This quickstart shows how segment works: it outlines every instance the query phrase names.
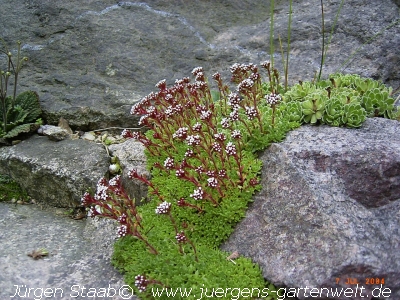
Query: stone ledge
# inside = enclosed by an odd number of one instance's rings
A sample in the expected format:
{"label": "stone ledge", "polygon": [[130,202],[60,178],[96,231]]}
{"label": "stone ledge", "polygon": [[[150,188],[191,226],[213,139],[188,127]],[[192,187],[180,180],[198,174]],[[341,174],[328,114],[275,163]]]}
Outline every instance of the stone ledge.
{"label": "stone ledge", "polygon": [[109,164],[109,158],[103,146],[83,140],[74,140],[68,139],[57,142],[52,141],[45,137],[35,135],[24,141],[16,145],[9,147],[4,147],[0,149],[0,173],[9,175],[23,187],[28,193],[33,198],[38,202],[51,206],[60,207],[74,207],[80,204],[80,199],[84,192],[89,188],[95,189],[98,179],[106,175]]}

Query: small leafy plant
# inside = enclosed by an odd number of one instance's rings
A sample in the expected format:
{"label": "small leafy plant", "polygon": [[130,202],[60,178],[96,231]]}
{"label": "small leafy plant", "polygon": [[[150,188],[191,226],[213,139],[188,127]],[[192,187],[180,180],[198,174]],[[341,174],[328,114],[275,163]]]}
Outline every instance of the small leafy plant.
{"label": "small leafy plant", "polygon": [[[39,97],[37,93],[33,91],[27,91],[22,93],[17,96],[17,90],[18,76],[24,62],[28,60],[25,56],[21,58],[21,44],[19,41],[16,61],[13,60],[13,54],[8,49],[4,41],[0,39],[3,44],[3,49],[0,49],[0,54],[3,53],[6,58],[6,70],[0,70],[0,137],[7,138],[13,138],[22,133],[34,132],[40,126],[37,122],[42,112],[39,101]],[[11,84],[13,88],[12,94],[8,95]]]}

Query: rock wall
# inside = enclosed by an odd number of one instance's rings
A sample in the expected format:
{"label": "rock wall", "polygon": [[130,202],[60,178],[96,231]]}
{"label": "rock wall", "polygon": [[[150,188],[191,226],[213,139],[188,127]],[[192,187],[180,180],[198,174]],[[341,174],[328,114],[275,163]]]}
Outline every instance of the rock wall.
{"label": "rock wall", "polygon": [[[189,76],[193,67],[202,66],[210,76],[219,70],[227,80],[230,76],[228,67],[236,62],[257,64],[269,58],[269,2],[252,0],[197,1],[175,0],[171,1],[151,0],[120,2],[109,0],[86,1],[36,0],[16,1],[0,0],[2,11],[0,20],[1,36],[12,50],[16,40],[22,41],[23,54],[31,59],[21,73],[19,90],[33,89],[39,93],[47,122],[56,125],[61,115],[68,120],[72,128],[91,129],[110,126],[133,127],[137,122],[129,113],[131,106],[152,90],[158,81],[165,78],[170,85],[175,79]],[[399,23],[387,30],[383,29],[399,19],[398,5],[392,0],[351,0],[344,3],[329,47],[324,75],[340,70],[380,79],[396,88],[400,83],[400,46]],[[293,1],[293,16],[290,73],[291,82],[312,79],[319,67],[322,40],[321,29],[320,8],[315,1]],[[289,1],[277,1],[275,12],[275,62],[280,67],[279,35],[286,47]],[[340,1],[325,1],[325,31],[331,33]],[[354,57],[350,55],[355,49],[360,49]],[[373,37],[382,30],[383,34]]]}
{"label": "rock wall", "polygon": [[[327,297],[327,299],[373,299],[371,291],[381,285],[372,285],[367,283],[370,278],[384,280],[384,287],[390,290],[392,299],[398,299],[400,295],[400,234],[400,152],[400,122],[375,118],[367,120],[360,129],[351,129],[322,126],[304,126],[289,133],[286,139],[281,143],[272,145],[259,157],[263,161],[262,180],[262,189],[255,197],[254,202],[223,248],[229,252],[237,251],[241,254],[250,257],[261,265],[265,277],[274,283],[292,288],[356,288],[355,285],[346,284],[347,278],[355,279],[364,289],[362,296],[358,292],[350,297]],[[310,295],[298,298],[305,299]]]}

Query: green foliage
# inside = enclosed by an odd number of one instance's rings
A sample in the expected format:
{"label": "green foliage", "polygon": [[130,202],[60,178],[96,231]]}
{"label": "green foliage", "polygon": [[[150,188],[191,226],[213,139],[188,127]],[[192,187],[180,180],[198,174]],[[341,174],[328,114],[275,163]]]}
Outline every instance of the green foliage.
{"label": "green foliage", "polygon": [[354,128],[360,127],[365,120],[366,118],[366,113],[359,103],[352,102],[344,106],[344,114],[342,118],[343,122],[347,127]]}
{"label": "green foliage", "polygon": [[394,99],[389,96],[389,91],[385,90],[381,90],[380,88],[375,88],[368,90],[362,95],[361,100],[361,104],[365,109],[369,117],[388,117],[390,113],[393,109]]}
{"label": "green foliage", "polygon": [[[39,126],[34,124],[40,116],[42,112],[39,102],[39,98],[36,92],[30,91],[23,92],[17,96],[17,87],[19,71],[21,70],[23,62],[27,61],[26,57],[20,57],[20,49],[21,43],[18,41],[18,51],[15,63],[13,60],[13,56],[2,39],[0,39],[3,43],[4,49],[0,49],[0,53],[4,53],[7,58],[7,66],[5,71],[0,70],[0,137],[7,138],[13,138],[17,136],[21,133],[25,133],[36,130]],[[8,94],[10,82],[13,77],[13,93],[10,97]]]}
{"label": "green foliage", "polygon": [[[393,103],[388,95],[390,91],[379,83],[352,75],[333,74],[330,79],[316,83],[306,82],[294,86],[285,93],[278,81],[279,76],[268,62],[262,65],[267,71],[269,82],[263,83],[255,65],[235,65],[231,67],[234,82],[238,84],[236,93],[230,92],[218,73],[213,76],[220,90],[211,92],[201,67],[192,71],[197,80],[192,84],[188,78],[180,80],[172,87],[168,88],[164,80],[157,84],[159,91],[148,96],[132,108],[132,113],[141,115],[140,124],[151,128],[145,133],[124,131],[123,136],[135,138],[146,146],[147,166],[151,173],[151,180],[131,170],[130,177],[148,184],[150,202],[138,207],[124,192],[118,176],[108,181],[104,179],[100,181],[95,195],[85,194],[82,201],[85,206],[90,206],[90,216],[102,216],[115,219],[120,223],[118,233],[121,238],[114,245],[113,265],[126,274],[125,280],[141,297],[152,297],[150,288],[191,289],[199,294],[202,288],[251,288],[277,290],[271,285],[265,283],[259,268],[248,259],[227,260],[228,254],[219,250],[219,246],[228,238],[237,223],[243,218],[254,193],[260,189],[259,176],[262,166],[256,152],[264,149],[272,143],[283,140],[287,132],[305,123],[317,124],[322,123],[334,126],[347,126],[353,128],[361,126],[367,116],[367,106],[384,115],[391,111]],[[175,295],[175,299],[185,298]]]}
{"label": "green foliage", "polygon": [[[5,123],[6,133],[3,132],[3,138],[12,138],[17,136],[22,133],[27,133],[31,132],[35,130],[40,126],[37,121],[41,114],[41,108],[39,102],[39,98],[36,92],[31,91],[27,91],[17,95],[19,96],[15,99],[14,106],[12,106],[12,97],[6,97],[7,123],[6,125]],[[1,118],[3,115],[3,111],[0,106],[0,120],[3,129],[4,127],[3,118]]]}
{"label": "green foliage", "polygon": [[318,120],[321,120],[324,112],[325,110],[325,105],[327,101],[328,97],[327,96],[324,92],[324,90],[320,90],[317,92],[315,92],[311,94],[307,95],[302,103],[302,107],[304,116],[304,122],[307,123],[316,124]]}
{"label": "green foliage", "polygon": [[324,80],[317,83],[310,82],[306,82],[294,85],[283,97],[286,103],[300,103],[302,108],[303,122],[314,124],[320,123],[335,126],[347,126],[353,128],[361,126],[366,117],[380,117],[393,118],[394,112],[394,99],[390,97],[391,90],[379,82],[369,78],[363,78],[358,75],[350,74],[332,74],[328,80]]}
{"label": "green foliage", "polygon": [[18,200],[22,200],[24,201],[28,199],[28,196],[26,192],[22,189],[18,183],[14,181],[11,177],[4,175],[0,175],[0,201],[10,201],[13,199]]}

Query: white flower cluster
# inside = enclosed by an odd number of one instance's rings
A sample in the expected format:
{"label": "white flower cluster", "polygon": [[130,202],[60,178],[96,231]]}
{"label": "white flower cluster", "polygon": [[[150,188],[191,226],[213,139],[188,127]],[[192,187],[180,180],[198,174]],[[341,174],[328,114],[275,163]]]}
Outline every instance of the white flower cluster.
{"label": "white flower cluster", "polygon": [[246,91],[251,89],[253,87],[254,83],[254,81],[248,78],[248,79],[243,80],[238,86],[237,88],[239,92],[246,92]]}
{"label": "white flower cluster", "polygon": [[235,109],[230,113],[229,118],[231,121],[237,121],[239,118],[239,114],[238,110]]}
{"label": "white flower cluster", "polygon": [[211,188],[216,188],[218,186],[218,182],[216,178],[215,177],[211,177],[207,179],[208,186],[213,187]]}
{"label": "white flower cluster", "polygon": [[239,72],[240,71],[244,71],[248,70],[248,65],[244,64],[235,63],[230,67],[230,71],[233,73]]}
{"label": "white flower cluster", "polygon": [[241,100],[238,94],[234,93],[230,93],[228,96],[228,100],[227,104],[232,107],[232,108],[237,110],[239,108],[239,104]]}
{"label": "white flower cluster", "polygon": [[192,71],[192,73],[195,77],[198,73],[203,72],[203,68],[201,67],[195,67]]}
{"label": "white flower cluster", "polygon": [[155,87],[160,88],[165,88],[166,86],[166,79],[162,79],[164,80],[160,80],[155,86]]}
{"label": "white flower cluster", "polygon": [[271,93],[267,95],[265,95],[265,96],[267,104],[272,105],[278,104],[281,100],[281,96],[278,94]]}
{"label": "white flower cluster", "polygon": [[134,283],[137,288],[138,288],[139,292],[143,292],[145,291],[148,284],[148,281],[144,275],[137,275],[135,278],[135,283]]}
{"label": "white flower cluster", "polygon": [[169,93],[165,95],[165,100],[169,102],[173,100],[175,98]]}
{"label": "white flower cluster", "polygon": [[219,143],[215,142],[212,144],[212,150],[219,153],[222,151],[222,148]]}
{"label": "white flower cluster", "polygon": [[169,157],[164,161],[164,167],[169,170],[173,168],[174,166],[174,159]]}
{"label": "white flower cluster", "polygon": [[121,223],[121,224],[126,223],[127,217],[125,213],[122,214],[122,215],[117,218],[117,221]]}
{"label": "white flower cluster", "polygon": [[188,130],[188,127],[183,127],[179,128],[173,135],[173,138],[177,138],[181,139],[186,138]]}
{"label": "white flower cluster", "polygon": [[167,117],[170,117],[174,115],[175,111],[172,106],[168,106],[165,110],[164,112]]}
{"label": "white flower cluster", "polygon": [[184,156],[189,158],[194,156],[194,154],[193,150],[189,149],[185,152]]}
{"label": "white flower cluster", "polygon": [[232,138],[236,139],[240,139],[242,137],[241,134],[240,130],[233,130],[231,134]]}
{"label": "white flower cluster", "polygon": [[148,114],[144,114],[146,115],[141,116],[140,120],[138,121],[138,125],[145,125],[145,121],[148,119],[149,115]]}
{"label": "white flower cluster", "polygon": [[181,233],[177,233],[175,237],[178,243],[183,243],[187,241],[187,239],[183,231],[179,232]]}
{"label": "white flower cluster", "polygon": [[231,143],[233,142],[228,142],[228,143],[225,150],[228,155],[231,156],[236,155],[237,151],[236,153],[236,148],[235,144]]}
{"label": "white flower cluster", "polygon": [[195,189],[193,193],[194,194],[190,194],[190,197],[194,198],[195,200],[199,200],[203,199],[203,195],[204,193],[202,189],[202,187],[198,187],[198,189]]}
{"label": "white flower cluster", "polygon": [[227,174],[225,169],[222,169],[218,171],[218,176],[222,178],[228,177],[227,176]]}
{"label": "white flower cluster", "polygon": [[151,106],[147,108],[146,111],[148,115],[150,115],[154,113],[155,113],[156,109],[154,106]]}
{"label": "white flower cluster", "polygon": [[177,170],[176,171],[176,177],[178,177],[179,178],[184,176],[185,175],[185,171],[183,169],[179,169]]}
{"label": "white flower cluster", "polygon": [[204,171],[204,170],[203,166],[200,166],[196,168],[195,171],[199,174],[203,173]]}
{"label": "white flower cluster", "polygon": [[124,225],[119,226],[117,229],[117,235],[118,237],[122,237],[126,236],[127,232],[127,226],[123,224]]}
{"label": "white flower cluster", "polygon": [[249,120],[253,120],[257,115],[257,111],[254,107],[250,107],[246,106],[245,109],[246,112],[245,112]]}
{"label": "white flower cluster", "polygon": [[193,131],[198,131],[196,132],[200,131],[202,126],[201,123],[198,122],[192,126]]}
{"label": "white flower cluster", "polygon": [[111,186],[115,186],[113,187],[119,186],[121,178],[121,176],[120,175],[116,175],[116,176],[109,180],[109,185]]}
{"label": "white flower cluster", "polygon": [[189,146],[194,145],[199,145],[200,143],[200,136],[198,135],[191,135],[186,138],[186,141]]}
{"label": "white flower cluster", "polygon": [[222,128],[226,128],[225,129],[230,127],[229,119],[228,118],[224,118],[221,120],[221,124]]}
{"label": "white flower cluster", "polygon": [[214,139],[218,141],[222,141],[222,142],[226,140],[226,136],[222,133],[217,133],[215,134],[214,135]]}
{"label": "white flower cluster", "polygon": [[171,203],[165,201],[163,202],[157,206],[156,210],[155,208],[155,213],[158,214],[166,214],[170,211]]}
{"label": "white flower cluster", "polygon": [[100,200],[105,201],[107,200],[108,196],[107,191],[109,186],[105,185],[106,181],[104,178],[102,179],[100,179],[97,184],[96,193],[94,196],[94,199],[100,201]]}
{"label": "white flower cluster", "polygon": [[203,120],[209,120],[211,118],[212,114],[213,113],[209,110],[203,110],[202,112],[201,110],[200,119]]}

